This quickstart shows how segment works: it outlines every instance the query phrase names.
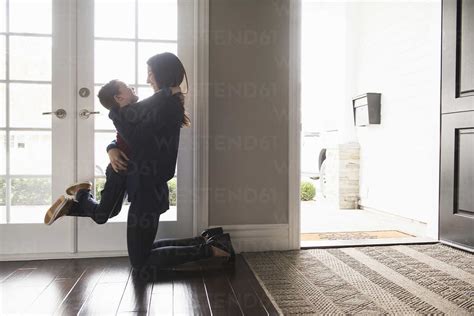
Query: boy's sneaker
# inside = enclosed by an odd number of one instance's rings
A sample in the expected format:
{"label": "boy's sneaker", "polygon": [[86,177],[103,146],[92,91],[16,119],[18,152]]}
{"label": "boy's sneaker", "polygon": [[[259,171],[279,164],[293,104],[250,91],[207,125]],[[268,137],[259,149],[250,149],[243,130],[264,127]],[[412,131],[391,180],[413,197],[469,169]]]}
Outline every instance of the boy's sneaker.
{"label": "boy's sneaker", "polygon": [[91,190],[92,188],[92,183],[89,181],[85,181],[87,182],[79,182],[74,184],[70,186],[66,189],[66,194],[67,194],[74,197],[78,190],[82,189]]}
{"label": "boy's sneaker", "polygon": [[216,227],[214,228],[210,228],[205,230],[201,232],[201,236],[204,237],[205,240],[207,240],[213,236],[221,234],[223,234],[223,228],[221,227]]}
{"label": "boy's sneaker", "polygon": [[47,225],[51,225],[55,220],[67,214],[68,214],[69,211],[74,201],[73,198],[68,196],[62,195],[56,200],[48,210],[45,215],[44,219],[44,223]]}

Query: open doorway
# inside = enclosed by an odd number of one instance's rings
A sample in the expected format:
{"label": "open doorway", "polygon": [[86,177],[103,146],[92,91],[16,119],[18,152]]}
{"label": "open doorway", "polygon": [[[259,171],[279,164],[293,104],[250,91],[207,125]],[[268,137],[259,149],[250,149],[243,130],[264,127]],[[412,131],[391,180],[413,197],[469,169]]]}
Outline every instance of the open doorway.
{"label": "open doorway", "polygon": [[300,217],[301,247],[417,242],[438,240],[439,162],[441,51],[441,0],[425,1],[331,1],[302,0],[301,7],[301,186]]}

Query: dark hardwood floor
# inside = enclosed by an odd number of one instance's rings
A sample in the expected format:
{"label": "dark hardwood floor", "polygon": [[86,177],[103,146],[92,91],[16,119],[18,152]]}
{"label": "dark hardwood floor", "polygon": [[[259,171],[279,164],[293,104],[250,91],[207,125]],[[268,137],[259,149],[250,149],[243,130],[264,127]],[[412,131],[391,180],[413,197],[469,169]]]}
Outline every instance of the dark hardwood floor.
{"label": "dark hardwood floor", "polygon": [[141,315],[278,315],[278,314],[241,255],[237,255],[235,265],[222,265],[220,261],[211,260],[182,265],[171,271],[158,271],[150,270],[140,274],[132,270],[127,257],[14,261],[0,261],[0,315],[16,313],[50,315],[87,315],[91,314],[106,315],[114,314]]}

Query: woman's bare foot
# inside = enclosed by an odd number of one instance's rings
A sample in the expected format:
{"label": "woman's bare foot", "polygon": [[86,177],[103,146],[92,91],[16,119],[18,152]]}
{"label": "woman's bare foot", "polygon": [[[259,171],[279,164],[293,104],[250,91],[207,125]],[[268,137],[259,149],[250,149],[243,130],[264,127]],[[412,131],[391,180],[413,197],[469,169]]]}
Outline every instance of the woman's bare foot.
{"label": "woman's bare foot", "polygon": [[230,257],[231,254],[223,250],[211,245],[212,255],[214,257]]}
{"label": "woman's bare foot", "polygon": [[211,248],[211,253],[212,257],[218,257],[225,258],[227,262],[233,263],[235,260],[235,253],[231,241],[229,233],[224,233],[222,234],[218,234],[212,237],[206,242]]}

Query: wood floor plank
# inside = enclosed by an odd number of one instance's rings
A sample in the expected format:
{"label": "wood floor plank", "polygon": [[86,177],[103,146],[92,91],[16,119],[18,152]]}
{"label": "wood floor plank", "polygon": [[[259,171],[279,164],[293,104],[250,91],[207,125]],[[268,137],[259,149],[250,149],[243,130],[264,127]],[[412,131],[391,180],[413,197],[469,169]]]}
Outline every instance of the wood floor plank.
{"label": "wood floor plank", "polygon": [[35,260],[22,263],[3,265],[3,271],[8,274],[0,284],[0,315],[26,312],[27,314],[68,315],[110,314],[129,315],[279,315],[241,255],[237,255],[235,266],[222,265],[220,261],[208,261],[167,271],[161,271],[144,276],[133,274],[127,257],[48,260]]}
{"label": "wood floor plank", "polygon": [[55,315],[77,315],[78,313],[89,296],[112,258],[91,258],[89,259],[78,259],[78,261],[86,263],[87,267],[83,274],[63,301],[60,306],[56,311]]}
{"label": "wood floor plank", "polygon": [[124,282],[116,282],[100,283],[99,281],[96,285],[88,300],[85,303],[83,307],[80,311],[78,315],[113,315],[116,313],[122,297],[126,283]]}
{"label": "wood floor plank", "polygon": [[59,308],[63,300],[74,286],[78,279],[61,278],[63,279],[56,279],[43,291],[40,294],[33,302],[25,311],[25,314],[32,315],[36,314],[47,315],[53,315],[55,311]]}
{"label": "wood floor plank", "polygon": [[172,271],[167,271],[157,274],[157,275],[153,282],[152,294],[151,299],[149,310],[149,315],[158,315],[169,316],[173,315],[173,280],[176,272]]}
{"label": "wood floor plank", "polygon": [[203,279],[201,267],[197,266],[195,270],[183,271],[177,271],[173,283],[173,310],[175,315],[211,315],[210,308]]}
{"label": "wood floor plank", "polygon": [[132,271],[123,295],[118,311],[119,314],[138,313],[147,313],[150,304],[153,285],[153,282],[150,281],[143,277],[139,274]]}
{"label": "wood floor plank", "polygon": [[254,290],[251,283],[253,275],[246,267],[240,255],[238,255],[236,259],[236,264],[233,266],[231,265],[225,268],[224,270],[229,280],[231,286],[242,310],[245,315],[268,315],[268,313],[260,298]]}
{"label": "wood floor plank", "polygon": [[0,261],[0,283],[1,283],[5,280],[11,275],[18,269],[25,265],[27,261]]}
{"label": "wood floor plank", "polygon": [[213,269],[203,269],[203,278],[210,304],[212,314],[217,315],[244,315],[235,296],[226,275],[219,269],[211,268]]}
{"label": "wood floor plank", "polygon": [[25,286],[42,285],[46,285],[50,283],[56,276],[61,271],[69,264],[71,259],[60,259],[56,260],[33,260],[29,261],[21,268],[18,270],[28,269],[26,270],[34,269],[28,275],[27,277],[20,280],[16,280],[15,283],[17,287]]}
{"label": "wood floor plank", "polygon": [[251,275],[248,280],[251,287],[253,289],[260,299],[268,314],[272,316],[275,315],[280,315],[276,309],[273,304],[270,300],[265,292],[262,288],[245,260],[242,255],[236,255],[236,262],[244,273],[246,270],[248,274]]}
{"label": "wood floor plank", "polygon": [[[18,274],[8,278],[6,281],[0,284],[0,293],[4,298],[8,294],[8,299],[0,305],[0,314],[21,313],[28,309],[31,304],[45,291],[54,280],[57,273],[66,267],[69,261],[68,259],[65,260],[37,260],[29,261],[21,268],[17,270]],[[21,276],[24,272],[25,276]]]}
{"label": "wood floor plank", "polygon": [[110,258],[111,259],[110,263],[100,277],[92,292],[79,312],[79,315],[94,315],[115,314],[117,311],[130,275],[131,269],[128,258],[124,257]]}
{"label": "wood floor plank", "polygon": [[101,283],[114,282],[127,282],[129,278],[131,272],[131,268],[130,263],[128,257],[114,257],[109,259],[110,263],[104,273],[99,282]]}
{"label": "wood floor plank", "polygon": [[54,281],[50,284],[46,290],[42,292],[39,296],[26,311],[27,314],[35,314],[52,315],[57,310],[90,265],[91,265],[95,262],[90,259],[83,259],[79,260],[70,260],[66,267],[58,272]]}
{"label": "wood floor plank", "polygon": [[22,280],[26,278],[33,272],[38,268],[34,267],[23,267],[16,270],[5,279],[0,285],[0,289],[3,284],[11,284]]}

